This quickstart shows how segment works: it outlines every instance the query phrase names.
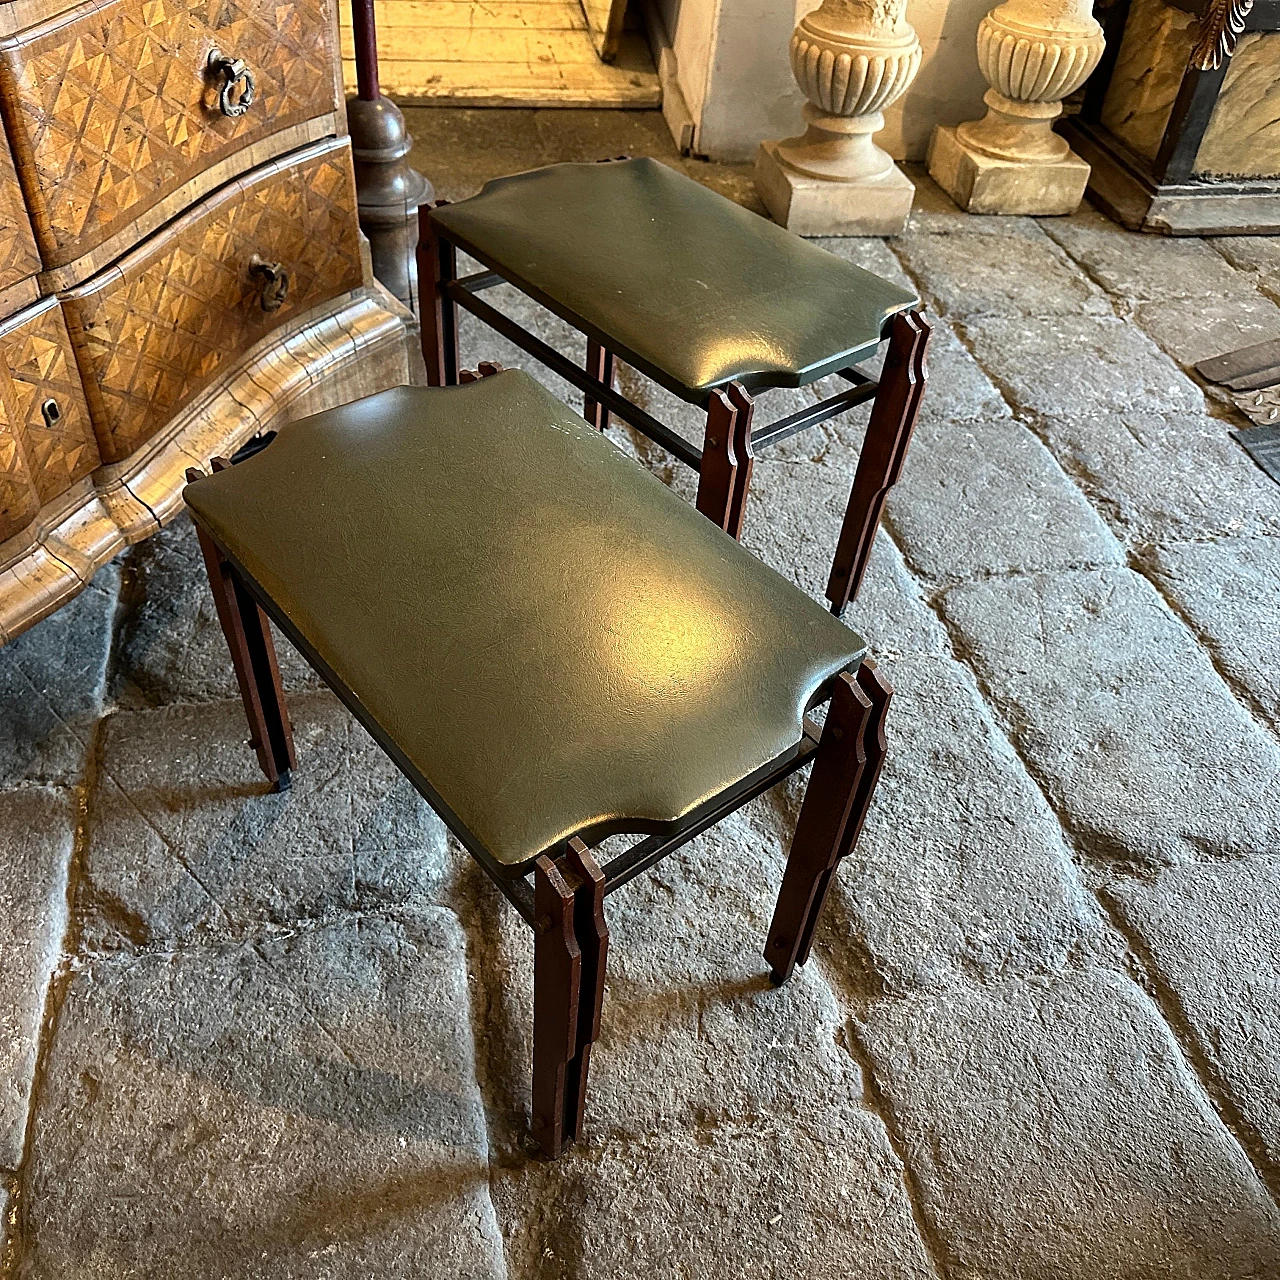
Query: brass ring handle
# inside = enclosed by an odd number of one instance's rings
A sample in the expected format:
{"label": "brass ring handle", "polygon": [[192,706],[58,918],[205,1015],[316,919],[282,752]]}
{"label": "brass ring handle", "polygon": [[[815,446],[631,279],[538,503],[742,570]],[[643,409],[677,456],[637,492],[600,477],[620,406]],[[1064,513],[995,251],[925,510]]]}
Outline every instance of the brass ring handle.
{"label": "brass ring handle", "polygon": [[260,282],[260,299],[262,310],[270,313],[280,308],[286,300],[290,287],[291,279],[289,271],[280,262],[267,262],[255,254],[250,262],[250,276]]}
{"label": "brass ring handle", "polygon": [[245,114],[255,99],[256,85],[254,75],[244,60],[225,56],[216,47],[209,52],[206,66],[211,74],[224,77],[219,94],[219,107],[224,116],[233,118]]}

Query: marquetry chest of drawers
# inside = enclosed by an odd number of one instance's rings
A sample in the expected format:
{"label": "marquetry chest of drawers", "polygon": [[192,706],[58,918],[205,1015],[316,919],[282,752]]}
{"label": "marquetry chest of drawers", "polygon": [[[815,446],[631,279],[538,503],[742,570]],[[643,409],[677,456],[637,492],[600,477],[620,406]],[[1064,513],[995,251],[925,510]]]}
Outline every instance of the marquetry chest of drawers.
{"label": "marquetry chest of drawers", "polygon": [[0,644],[71,599],[120,548],[147,536],[180,509],[184,471],[289,416],[334,405],[408,380],[409,314],[372,279],[358,226],[351,151],[346,132],[332,0],[15,0],[0,4],[0,504]]}

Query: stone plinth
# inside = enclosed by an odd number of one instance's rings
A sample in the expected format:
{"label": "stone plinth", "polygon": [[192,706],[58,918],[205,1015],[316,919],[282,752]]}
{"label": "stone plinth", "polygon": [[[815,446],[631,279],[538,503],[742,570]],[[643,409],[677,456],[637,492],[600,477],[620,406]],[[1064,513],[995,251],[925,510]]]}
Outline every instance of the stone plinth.
{"label": "stone plinth", "polygon": [[757,158],[754,177],[758,192],[775,222],[800,235],[887,236],[901,234],[913,204],[915,186],[895,165],[882,176],[854,183],[840,183],[806,175],[789,168],[778,154],[778,142],[767,141],[762,144]]}
{"label": "stone plinth", "polygon": [[1063,215],[1072,213],[1081,203],[1090,173],[1090,166],[1072,151],[1059,160],[1019,161],[995,158],[967,148],[958,137],[956,126],[939,126],[930,141],[927,164],[931,175],[965,211],[981,214],[1041,215]]}

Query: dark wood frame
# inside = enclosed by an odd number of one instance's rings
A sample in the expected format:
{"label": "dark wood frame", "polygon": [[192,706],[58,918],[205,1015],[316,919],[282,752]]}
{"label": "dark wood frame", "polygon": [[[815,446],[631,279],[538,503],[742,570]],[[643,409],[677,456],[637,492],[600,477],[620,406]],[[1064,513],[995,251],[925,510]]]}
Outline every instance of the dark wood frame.
{"label": "dark wood frame", "polygon": [[[888,352],[879,378],[857,363],[832,371],[853,386],[848,390],[758,428],[753,426],[754,399],[742,380],[708,392],[685,386],[550,298],[505,275],[473,245],[452,242],[421,207],[418,274],[422,292],[422,339],[429,386],[454,385],[459,373],[457,308],[462,307],[583,392],[586,420],[603,431],[613,413],[699,474],[696,508],[736,539],[742,531],[755,451],[773,445],[869,400],[874,403],[826,591],[833,613],[841,615],[861,585],[888,490],[899,478],[927,382],[925,358],[931,329],[920,308],[896,313],[887,319],[881,339],[888,338]],[[705,408],[707,416],[702,447],[691,443],[615,390],[613,374],[619,357],[685,401]],[[581,367],[476,295],[504,283],[513,284],[583,333],[586,345],[585,367]],[[491,269],[462,278],[457,276],[457,253],[460,248]]]}
{"label": "dark wood frame", "polygon": [[[1102,124],[1102,112],[1130,11],[1130,0],[1117,0],[1097,14],[1107,40],[1103,58],[1088,81],[1079,113],[1066,119],[1059,128],[1076,152],[1090,164],[1089,194],[1107,213],[1130,228],[1178,234],[1225,234],[1280,230],[1280,179],[1199,181],[1193,175],[1195,159],[1209,125],[1231,58],[1225,53],[1216,68],[1186,67],[1156,156],[1152,161],[1134,152]],[[1250,11],[1239,18],[1244,32],[1280,30],[1280,0],[1256,0]],[[1211,9],[1211,0],[1165,0],[1169,5],[1204,19]],[[1222,213],[1234,200],[1245,211],[1238,226],[1232,226]],[[1251,225],[1248,219],[1269,206],[1262,225]],[[1169,216],[1184,219],[1184,225],[1164,225]]]}
{"label": "dark wood frame", "polygon": [[[581,1133],[591,1044],[598,1039],[609,938],[604,911],[604,898],[707,829],[809,763],[813,764],[765,950],[773,981],[781,985],[808,958],[814,931],[837,865],[853,849],[866,817],[885,752],[884,725],[893,691],[870,658],[831,679],[815,696],[808,710],[830,703],[822,728],[806,713],[802,737],[779,756],[676,822],[654,829],[624,819],[605,830],[582,831],[517,868],[499,863],[404,756],[393,739],[318,654],[283,611],[195,517],[221,624],[228,641],[258,761],[273,789],[283,790],[296,763],[287,709],[268,622],[276,624],[419,791],[534,931],[534,1049],[531,1133],[545,1156],[554,1158]],[[599,866],[588,844],[627,831],[644,836]],[[479,375],[460,372],[464,382],[498,369],[487,364]],[[221,457],[213,462],[215,472],[231,464]],[[188,481],[201,480],[202,472],[190,469]]]}

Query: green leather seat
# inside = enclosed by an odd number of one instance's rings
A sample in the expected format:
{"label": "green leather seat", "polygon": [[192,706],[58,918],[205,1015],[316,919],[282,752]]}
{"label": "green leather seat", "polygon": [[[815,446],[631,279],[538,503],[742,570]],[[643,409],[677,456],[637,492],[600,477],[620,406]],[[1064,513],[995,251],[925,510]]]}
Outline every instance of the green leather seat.
{"label": "green leather seat", "polygon": [[639,158],[611,163],[564,163],[492,181],[475,197],[434,209],[429,216],[451,241],[669,389],[694,403],[704,403],[713,389],[737,380],[748,390],[769,386],[803,386],[871,355],[890,315],[918,305],[918,297],[789,233],[654,160]]}
{"label": "green leather seat", "polygon": [[274,607],[278,619],[358,712],[405,771],[502,874],[522,873],[536,856],[574,833],[661,829],[785,752],[800,739],[802,713],[837,673],[860,662],[865,646],[847,627],[719,530],[526,375],[512,370],[469,385],[440,389],[400,388],[294,423],[257,456],[186,487],[185,498],[195,515]]}

